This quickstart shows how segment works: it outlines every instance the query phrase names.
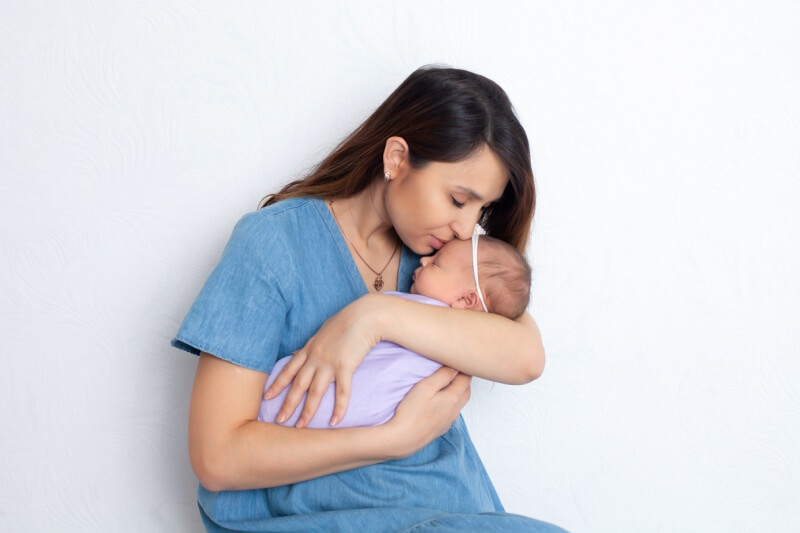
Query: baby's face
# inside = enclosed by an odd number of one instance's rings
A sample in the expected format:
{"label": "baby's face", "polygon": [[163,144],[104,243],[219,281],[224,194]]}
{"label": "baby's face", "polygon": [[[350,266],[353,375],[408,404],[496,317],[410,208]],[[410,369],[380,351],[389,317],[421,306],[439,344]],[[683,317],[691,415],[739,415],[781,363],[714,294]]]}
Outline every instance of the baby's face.
{"label": "baby's face", "polygon": [[420,258],[420,265],[415,271],[413,277],[414,281],[409,292],[430,297],[444,302],[451,305],[468,291],[475,290],[475,285],[472,270],[472,258],[471,241],[465,241],[454,239],[445,244],[435,255]]}

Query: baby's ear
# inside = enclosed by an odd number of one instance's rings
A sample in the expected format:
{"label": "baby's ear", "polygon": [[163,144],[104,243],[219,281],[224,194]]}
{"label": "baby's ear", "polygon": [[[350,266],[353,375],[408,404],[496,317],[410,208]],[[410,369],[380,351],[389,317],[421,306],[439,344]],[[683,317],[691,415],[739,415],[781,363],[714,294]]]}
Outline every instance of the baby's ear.
{"label": "baby's ear", "polygon": [[472,290],[467,290],[462,296],[451,305],[452,308],[468,309],[477,310],[483,310],[481,305],[476,291]]}

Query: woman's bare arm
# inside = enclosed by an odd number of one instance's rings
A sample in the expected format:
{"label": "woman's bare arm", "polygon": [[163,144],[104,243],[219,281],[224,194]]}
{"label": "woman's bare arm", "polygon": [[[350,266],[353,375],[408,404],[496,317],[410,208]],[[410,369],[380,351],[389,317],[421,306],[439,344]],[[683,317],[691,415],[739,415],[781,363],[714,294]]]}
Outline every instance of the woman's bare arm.
{"label": "woman's bare arm", "polygon": [[401,298],[388,298],[377,295],[368,295],[363,298],[368,309],[364,315],[373,317],[380,339],[394,342],[436,361],[470,375],[508,384],[524,384],[538,378],[544,370],[545,358],[540,331],[534,319],[527,313],[523,313],[516,321],[494,314],[429,305]]}
{"label": "woman's bare arm", "polygon": [[382,426],[331,430],[298,429],[256,421],[267,374],[247,369],[203,352],[198,363],[191,399],[189,419],[189,448],[191,464],[202,485],[210,491],[251,489],[283,485],[409,455],[446,431],[468,399],[469,393],[469,378],[447,367],[413,389],[390,422]]}

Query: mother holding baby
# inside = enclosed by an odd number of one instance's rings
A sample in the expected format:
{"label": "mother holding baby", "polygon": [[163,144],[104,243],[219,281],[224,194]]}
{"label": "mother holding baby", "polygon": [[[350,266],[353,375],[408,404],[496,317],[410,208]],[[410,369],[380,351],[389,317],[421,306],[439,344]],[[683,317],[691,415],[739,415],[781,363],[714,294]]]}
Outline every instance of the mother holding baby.
{"label": "mother holding baby", "polygon": [[[471,375],[512,385],[534,381],[544,370],[544,352],[536,322],[525,312],[515,321],[492,313],[481,313],[377,295],[387,291],[408,292],[421,256],[430,255],[452,239],[470,240],[475,224],[524,253],[536,202],[528,140],[503,89],[489,79],[461,69],[424,67],[412,73],[388,99],[306,177],[267,197],[262,209],[244,215],[236,225],[220,259],[191,308],[171,344],[200,356],[191,397],[189,428],[189,459],[199,479],[198,506],[207,531],[463,531],[562,531],[554,525],[505,512],[459,413],[469,399]],[[379,426],[332,429],[305,429],[329,384],[335,381],[336,397],[332,425],[341,420],[347,410],[353,373],[370,349],[381,340],[394,342],[445,365],[409,391],[391,420]],[[295,354],[271,386],[268,397],[290,386],[279,420],[292,414],[307,392],[297,428],[257,421],[265,384],[277,358]]]}

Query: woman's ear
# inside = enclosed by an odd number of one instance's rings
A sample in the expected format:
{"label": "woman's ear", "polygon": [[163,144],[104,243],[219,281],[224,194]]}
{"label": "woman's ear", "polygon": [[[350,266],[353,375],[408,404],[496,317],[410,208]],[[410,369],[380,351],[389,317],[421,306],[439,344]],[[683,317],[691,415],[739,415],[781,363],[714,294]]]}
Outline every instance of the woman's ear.
{"label": "woman's ear", "polygon": [[406,141],[402,137],[394,136],[386,140],[383,157],[384,167],[384,176],[388,181],[403,177],[407,172],[409,167],[408,162],[409,150]]}

